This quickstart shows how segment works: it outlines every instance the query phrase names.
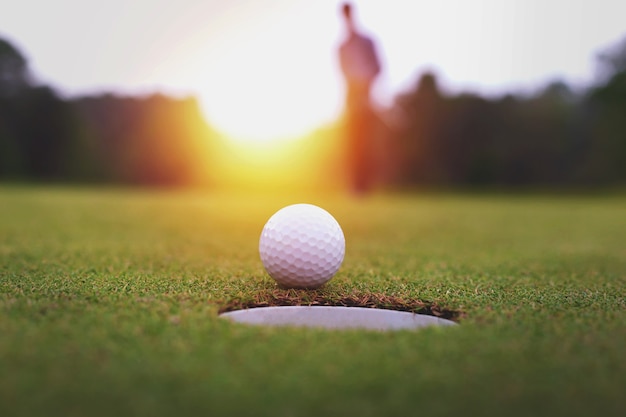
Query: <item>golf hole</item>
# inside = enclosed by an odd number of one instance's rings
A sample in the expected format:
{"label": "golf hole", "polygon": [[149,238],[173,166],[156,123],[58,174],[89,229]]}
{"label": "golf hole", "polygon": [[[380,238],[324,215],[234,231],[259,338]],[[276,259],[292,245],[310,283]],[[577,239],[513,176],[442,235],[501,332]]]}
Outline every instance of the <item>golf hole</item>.
{"label": "golf hole", "polygon": [[437,317],[393,310],[357,307],[325,306],[276,306],[230,311],[219,316],[240,323],[268,326],[288,326],[333,329],[361,329],[385,331],[392,330],[415,329],[431,326],[452,326],[457,324],[453,321]]}
{"label": "golf hole", "polygon": [[363,329],[385,331],[390,330],[417,329],[430,326],[456,326],[455,320],[461,317],[461,312],[441,308],[437,304],[420,300],[408,300],[383,294],[369,293],[363,294],[355,293],[339,297],[329,294],[322,290],[312,290],[278,289],[271,291],[262,291],[256,294],[252,300],[232,300],[220,309],[220,317],[236,322],[252,325],[306,327],[332,329]]}

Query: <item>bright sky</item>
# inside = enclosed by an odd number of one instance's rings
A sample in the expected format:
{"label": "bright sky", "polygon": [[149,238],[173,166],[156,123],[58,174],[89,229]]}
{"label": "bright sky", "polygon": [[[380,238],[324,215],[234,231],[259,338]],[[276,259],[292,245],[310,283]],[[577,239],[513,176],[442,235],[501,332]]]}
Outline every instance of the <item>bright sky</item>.
{"label": "bright sky", "polygon": [[[115,0],[100,1],[76,0],[0,0],[5,3],[0,14],[0,36],[9,38],[26,55],[37,78],[56,87],[62,93],[74,95],[106,91],[133,93],[160,92],[198,95],[209,122],[232,135],[255,139],[302,134],[337,117],[341,108],[343,91],[336,60],[336,48],[342,33],[338,11],[340,0]],[[626,37],[626,0],[441,0],[437,1],[385,0],[353,0],[360,25],[376,38],[384,63],[384,74],[377,86],[376,95],[381,102],[388,102],[393,95],[413,84],[421,71],[432,69],[438,74],[441,84],[450,91],[468,90],[488,94],[538,88],[556,77],[581,86],[594,77],[594,57],[598,50]]]}

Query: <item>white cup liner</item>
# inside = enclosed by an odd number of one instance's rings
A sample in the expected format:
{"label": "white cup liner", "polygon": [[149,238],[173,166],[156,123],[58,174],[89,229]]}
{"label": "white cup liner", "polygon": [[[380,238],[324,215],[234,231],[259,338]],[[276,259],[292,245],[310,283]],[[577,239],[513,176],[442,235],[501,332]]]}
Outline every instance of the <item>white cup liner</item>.
{"label": "white cup liner", "polygon": [[232,311],[221,314],[220,317],[228,319],[235,322],[253,325],[305,327],[335,329],[363,329],[384,331],[389,330],[417,329],[429,326],[453,326],[458,324],[452,321],[432,316],[400,311],[374,308],[331,306],[277,306],[273,307],[264,307]]}

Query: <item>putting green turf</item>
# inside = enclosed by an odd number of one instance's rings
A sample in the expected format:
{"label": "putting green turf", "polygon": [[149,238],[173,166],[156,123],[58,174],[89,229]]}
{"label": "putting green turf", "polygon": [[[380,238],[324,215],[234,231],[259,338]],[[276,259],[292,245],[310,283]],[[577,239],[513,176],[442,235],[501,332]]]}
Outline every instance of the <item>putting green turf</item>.
{"label": "putting green turf", "polygon": [[[0,191],[0,416],[81,416],[320,415],[520,415],[626,415],[626,196],[387,195],[356,199],[338,196],[236,195],[189,192],[1,186]],[[367,295],[434,302],[442,308],[462,312],[459,327],[388,333],[247,327],[217,319],[217,311],[229,303],[281,293],[264,272],[257,253],[258,237],[265,221],[282,205],[307,201],[327,208],[343,226],[347,242],[346,260],[337,276],[315,294],[330,299]],[[310,293],[294,291],[288,296],[305,303]]]}

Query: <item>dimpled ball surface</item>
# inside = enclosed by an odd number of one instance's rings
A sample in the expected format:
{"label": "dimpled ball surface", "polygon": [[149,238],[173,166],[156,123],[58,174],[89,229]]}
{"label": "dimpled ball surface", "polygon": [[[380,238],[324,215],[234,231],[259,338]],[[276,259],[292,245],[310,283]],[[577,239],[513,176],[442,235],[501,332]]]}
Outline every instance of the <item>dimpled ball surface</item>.
{"label": "dimpled ball surface", "polygon": [[261,234],[259,245],[260,258],[268,274],[284,287],[293,288],[316,288],[322,285],[332,278],[338,270],[343,260],[345,252],[345,240],[341,227],[331,214],[319,207],[308,204],[297,204],[285,207],[274,214],[265,225]]}

